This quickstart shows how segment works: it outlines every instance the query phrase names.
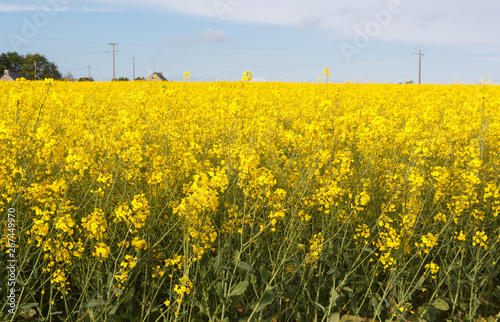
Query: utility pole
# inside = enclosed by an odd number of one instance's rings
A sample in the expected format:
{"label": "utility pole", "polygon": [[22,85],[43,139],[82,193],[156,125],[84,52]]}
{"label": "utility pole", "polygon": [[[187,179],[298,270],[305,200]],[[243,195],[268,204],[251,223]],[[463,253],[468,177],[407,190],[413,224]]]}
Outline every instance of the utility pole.
{"label": "utility pole", "polygon": [[419,79],[418,81],[420,85],[421,83],[421,58],[422,54],[421,51],[423,50],[419,49]]}
{"label": "utility pole", "polygon": [[131,80],[135,80],[135,58],[137,57],[131,57],[133,61],[133,79]]}
{"label": "utility pole", "polygon": [[88,79],[89,83],[91,79],[90,72],[90,65],[88,65]]}
{"label": "utility pole", "polygon": [[[419,50],[418,54],[419,56],[419,69],[418,84],[421,84],[421,62],[422,56],[425,54],[422,54],[422,49],[424,49],[426,48],[421,45],[419,46],[418,46],[415,48]],[[415,52],[414,54],[416,54]]]}
{"label": "utility pole", "polygon": [[113,81],[115,81],[115,46],[119,44],[116,43],[110,43],[108,44],[113,46]]}
{"label": "utility pole", "polygon": [[37,76],[36,64],[36,60],[35,59],[34,66],[34,80],[36,80]]}

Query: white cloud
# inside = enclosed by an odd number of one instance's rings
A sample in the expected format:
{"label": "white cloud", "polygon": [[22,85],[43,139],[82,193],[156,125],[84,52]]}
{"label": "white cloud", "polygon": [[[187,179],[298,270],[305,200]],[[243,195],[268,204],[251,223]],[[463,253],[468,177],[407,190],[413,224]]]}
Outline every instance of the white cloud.
{"label": "white cloud", "polygon": [[170,42],[174,45],[181,46],[188,45],[192,45],[202,43],[223,43],[231,39],[224,31],[214,30],[209,29],[204,31],[200,35],[185,37],[187,36],[178,35],[170,39]]}
{"label": "white cloud", "polygon": [[[391,15],[389,24],[375,37],[380,40],[401,41],[416,44],[436,45],[469,46],[481,45],[485,47],[491,45],[495,30],[500,30],[500,20],[495,16],[500,9],[500,2],[485,0],[472,1],[468,0],[422,0],[418,1],[410,0],[366,0],[348,1],[314,0],[305,1],[299,0],[194,0],[190,1],[158,0],[146,0],[149,4],[157,6],[173,11],[189,14],[206,16],[224,20],[285,25],[300,29],[317,29],[329,31],[336,35],[347,39],[352,38],[355,34],[356,27],[363,28],[374,19],[374,14],[387,11],[390,6],[398,6],[402,11],[396,15]],[[222,12],[217,10],[217,4],[225,4]]]}
{"label": "white cloud", "polygon": [[70,6],[66,5],[67,1],[55,1],[40,1],[39,5],[25,4],[22,5],[0,4],[0,12],[9,12],[32,11],[36,12],[41,11],[77,11],[100,12],[109,12],[124,11],[116,7],[110,6],[78,6],[74,5]]}
{"label": "white cloud", "polygon": [[39,6],[34,5],[30,5],[4,4],[0,4],[0,12],[8,12],[27,11],[40,11],[42,8]]}
{"label": "white cloud", "polygon": [[[299,30],[321,30],[336,36],[331,40],[349,40],[356,36],[356,30],[364,28],[373,21],[376,14],[388,9],[390,5],[400,5],[401,13],[390,16],[390,22],[373,38],[377,40],[407,42],[415,45],[420,44],[431,46],[466,46],[471,48],[477,46],[487,50],[494,46],[500,50],[500,44],[494,43],[495,32],[500,29],[500,20],[496,16],[500,9],[500,2],[488,0],[418,0],[358,0],[354,1],[326,0],[194,0],[187,1],[169,0],[144,0],[139,2],[135,0],[89,0],[84,2],[88,8],[113,8],[117,11],[136,10],[162,10],[212,18],[217,20],[284,25]],[[63,2],[74,10],[81,10],[80,0],[27,0],[23,3],[36,4],[53,1]],[[0,5],[0,11],[15,11],[23,6],[17,5]]]}

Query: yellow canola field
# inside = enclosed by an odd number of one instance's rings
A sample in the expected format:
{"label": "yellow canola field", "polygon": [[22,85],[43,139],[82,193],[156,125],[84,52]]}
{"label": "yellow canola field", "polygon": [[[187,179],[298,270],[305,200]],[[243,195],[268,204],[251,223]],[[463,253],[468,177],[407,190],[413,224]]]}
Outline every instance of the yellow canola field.
{"label": "yellow canola field", "polygon": [[[424,85],[219,82],[210,83],[162,82],[69,83],[48,80],[36,81],[0,82],[0,204],[5,214],[8,208],[16,208],[20,267],[21,277],[30,287],[20,298],[21,303],[34,303],[70,314],[72,305],[99,298],[111,306],[134,289],[139,298],[143,291],[158,308],[151,316],[189,314],[204,316],[256,317],[303,309],[305,316],[312,316],[306,297],[328,309],[329,304],[339,312],[368,316],[410,316],[423,303],[440,297],[463,313],[487,315],[500,301],[489,281],[499,283],[500,193],[500,88],[492,85]],[[477,294],[478,303],[459,307],[458,299]],[[273,298],[262,308],[251,304],[269,295]],[[5,254],[7,233],[2,233],[1,251]],[[221,258],[229,273],[224,275],[217,263]],[[261,266],[271,274],[266,282],[262,274]],[[320,316],[329,314],[313,304]],[[451,277],[458,286],[445,282]]]}

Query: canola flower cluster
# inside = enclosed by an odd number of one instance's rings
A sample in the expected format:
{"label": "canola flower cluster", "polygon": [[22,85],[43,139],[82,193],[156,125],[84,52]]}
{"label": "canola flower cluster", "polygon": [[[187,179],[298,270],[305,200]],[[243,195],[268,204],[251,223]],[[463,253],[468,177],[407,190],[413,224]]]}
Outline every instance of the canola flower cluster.
{"label": "canola flower cluster", "polygon": [[[412,262],[413,274],[421,276],[429,289],[454,263],[480,257],[486,270],[494,270],[498,259],[500,232],[500,90],[494,85],[445,85],[328,84],[330,69],[324,69],[324,84],[252,83],[252,72],[245,72],[241,82],[189,83],[167,82],[72,83],[47,80],[43,82],[20,81],[0,83],[0,155],[0,206],[10,208],[13,204],[29,218],[23,228],[26,251],[41,254],[43,272],[63,297],[83,286],[78,281],[91,272],[82,270],[83,263],[95,261],[96,280],[111,286],[117,298],[126,293],[143,271],[149,278],[171,286],[157,302],[176,306],[176,314],[201,285],[191,268],[204,258],[218,255],[231,240],[262,251],[286,242],[291,259],[285,265],[288,276],[304,270],[318,271],[321,263],[339,269],[343,264],[330,259],[340,248],[355,260],[364,255],[372,273],[379,278],[405,269]],[[7,249],[6,234],[2,233],[1,252]],[[48,284],[38,285],[44,294]],[[107,271],[113,278],[106,283]]]}

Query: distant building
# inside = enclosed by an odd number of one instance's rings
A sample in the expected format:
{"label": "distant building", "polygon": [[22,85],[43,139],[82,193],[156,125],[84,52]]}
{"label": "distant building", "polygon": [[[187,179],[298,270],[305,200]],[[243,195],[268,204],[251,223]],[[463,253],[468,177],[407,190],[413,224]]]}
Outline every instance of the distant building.
{"label": "distant building", "polygon": [[2,81],[12,81],[22,78],[28,79],[25,73],[17,73],[11,72],[8,70],[4,70],[4,74],[0,79]]}
{"label": "distant building", "polygon": [[154,72],[156,73],[152,73],[147,79],[147,81],[167,81],[167,79],[163,76],[162,72]]}

